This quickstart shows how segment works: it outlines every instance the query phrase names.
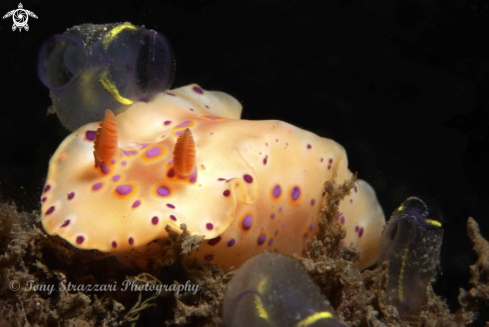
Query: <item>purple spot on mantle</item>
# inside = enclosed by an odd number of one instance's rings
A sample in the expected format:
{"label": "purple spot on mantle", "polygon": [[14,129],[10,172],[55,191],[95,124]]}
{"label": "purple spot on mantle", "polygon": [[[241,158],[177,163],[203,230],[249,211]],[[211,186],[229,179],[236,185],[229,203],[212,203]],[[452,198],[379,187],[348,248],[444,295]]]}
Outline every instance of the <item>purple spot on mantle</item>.
{"label": "purple spot on mantle", "polygon": [[122,166],[126,166],[127,162],[126,161],[122,161],[121,164]]}
{"label": "purple spot on mantle", "polygon": [[117,182],[119,180],[121,176],[118,174],[116,175],[115,175],[112,177],[112,181]]}
{"label": "purple spot on mantle", "polygon": [[117,248],[117,242],[115,241],[112,242],[112,247],[115,248]]}
{"label": "purple spot on mantle", "polygon": [[96,131],[86,131],[85,136],[86,134],[86,139],[90,141],[94,141],[96,135]]}
{"label": "purple spot on mantle", "polygon": [[139,200],[137,200],[132,204],[132,208],[134,208],[138,207],[141,203]]}
{"label": "purple spot on mantle", "polygon": [[246,230],[250,229],[253,224],[253,216],[249,214],[243,219],[242,226],[245,230]]}
{"label": "purple spot on mantle", "polygon": [[270,239],[268,243],[268,244],[270,247],[273,243],[273,239]]}
{"label": "purple spot on mantle", "polygon": [[111,163],[114,164],[116,163],[116,160],[115,159],[111,159]]}
{"label": "purple spot on mantle", "polygon": [[300,187],[296,186],[291,190],[291,196],[293,201],[295,201],[299,199],[301,195],[301,191]]}
{"label": "purple spot on mantle", "polygon": [[135,150],[130,150],[129,152],[134,155],[138,154],[137,153],[137,151]]}
{"label": "purple spot on mantle", "polygon": [[273,189],[272,193],[274,198],[277,199],[279,198],[282,192],[281,186],[280,185],[276,185]]}
{"label": "purple spot on mantle", "polygon": [[311,205],[314,206],[316,201],[314,200],[316,199],[312,199],[311,201]]}
{"label": "purple spot on mantle", "polygon": [[78,236],[76,239],[76,243],[78,244],[82,244],[84,242],[85,238],[82,236]]}
{"label": "purple spot on mantle", "polygon": [[176,207],[172,204],[168,203],[167,206],[168,207],[173,209]]}
{"label": "purple spot on mantle", "polygon": [[225,190],[223,193],[224,196],[228,197],[230,195],[230,191],[229,190]]}
{"label": "purple spot on mantle", "polygon": [[177,131],[176,134],[176,136],[180,136],[183,132],[184,131]]}
{"label": "purple spot on mantle", "polygon": [[279,230],[276,230],[275,232],[275,236],[277,236],[279,234]]}
{"label": "purple spot on mantle", "polygon": [[45,193],[50,190],[51,186],[50,185],[46,185],[43,192]]}
{"label": "purple spot on mantle", "polygon": [[246,182],[248,183],[252,183],[253,181],[253,179],[251,175],[247,174],[246,174],[244,175],[243,176],[243,177],[245,181]]}
{"label": "purple spot on mantle", "polygon": [[360,237],[358,238],[362,237],[362,236],[364,232],[364,228],[362,228],[364,227],[360,228],[358,236]]}
{"label": "purple spot on mantle", "polygon": [[218,181],[223,181],[227,179],[224,178],[218,178]]}
{"label": "purple spot on mantle", "polygon": [[308,233],[305,233],[304,236],[304,238],[307,238],[308,237]]}
{"label": "purple spot on mantle", "polygon": [[357,186],[354,186],[354,190],[356,194],[358,191]]}
{"label": "purple spot on mantle", "polygon": [[314,229],[315,225],[316,224],[311,224],[309,230],[312,231]]}
{"label": "purple spot on mantle", "polygon": [[350,199],[350,203],[353,203],[353,201],[354,200]]}
{"label": "purple spot on mantle", "polygon": [[158,147],[154,147],[145,152],[146,157],[151,158],[152,158],[161,154],[162,150],[162,149]]}
{"label": "purple spot on mantle", "polygon": [[130,156],[130,153],[127,151],[126,150],[122,150],[123,154],[127,156]]}
{"label": "purple spot on mantle", "polygon": [[168,125],[172,123],[170,122],[172,121],[168,120],[164,122],[164,125]]}
{"label": "purple spot on mantle", "polygon": [[263,164],[266,165],[268,160],[268,155],[264,157],[266,158],[263,159]]}
{"label": "purple spot on mantle", "polygon": [[307,146],[308,149],[311,149],[312,147],[309,143]]}
{"label": "purple spot on mantle", "polygon": [[355,226],[355,232],[358,232],[359,230],[359,226],[357,226],[359,225]]}
{"label": "purple spot on mantle", "polygon": [[334,159],[329,159],[328,163],[329,161],[329,164],[332,164],[333,160]]}
{"label": "purple spot on mantle", "polygon": [[208,243],[209,245],[213,246],[220,242],[221,238],[220,236],[217,237],[209,240]]}
{"label": "purple spot on mantle", "polygon": [[272,213],[271,215],[271,219],[274,219],[276,217],[275,213]]}
{"label": "purple spot on mantle", "polygon": [[74,198],[75,194],[76,193],[72,192],[68,194],[67,199],[70,200]]}
{"label": "purple spot on mantle", "polygon": [[235,239],[231,239],[228,243],[228,247],[232,247],[235,243]]}
{"label": "purple spot on mantle", "polygon": [[203,94],[203,90],[199,87],[197,86],[195,86],[192,88],[196,93]]}
{"label": "purple spot on mantle", "polygon": [[213,224],[212,223],[208,223],[207,222],[206,227],[208,230],[212,230],[213,228]]}
{"label": "purple spot on mantle", "polygon": [[266,236],[265,234],[261,234],[258,239],[258,245],[262,245],[266,240]]}
{"label": "purple spot on mantle", "polygon": [[170,215],[170,219],[172,219],[174,221],[178,220],[177,219],[174,215]]}
{"label": "purple spot on mantle", "polygon": [[135,240],[131,237],[128,239],[128,243],[131,245],[133,245],[134,241]]}
{"label": "purple spot on mantle", "polygon": [[196,183],[197,179],[197,167],[195,166],[190,176],[189,181],[189,182],[193,184],[194,183]]}
{"label": "purple spot on mantle", "polygon": [[159,218],[156,216],[154,216],[151,221],[153,225],[157,225],[159,221]]}
{"label": "purple spot on mantle", "polygon": [[170,168],[167,172],[167,177],[172,178],[175,176],[175,172],[173,168]]}
{"label": "purple spot on mantle", "polygon": [[341,218],[341,224],[343,225],[345,222],[345,218],[343,215]]}
{"label": "purple spot on mantle", "polygon": [[100,165],[102,173],[105,175],[109,173],[110,171],[110,170],[109,166],[103,163],[100,164]]}
{"label": "purple spot on mantle", "polygon": [[131,185],[121,185],[116,188],[116,192],[120,195],[126,195],[132,192],[133,188]]}
{"label": "purple spot on mantle", "polygon": [[99,183],[97,183],[92,186],[92,190],[99,190],[102,186],[103,185],[100,181]]}
{"label": "purple spot on mantle", "polygon": [[328,165],[327,169],[328,168],[329,171],[331,169],[331,165]]}
{"label": "purple spot on mantle", "polygon": [[65,221],[61,226],[61,227],[65,227],[69,225],[70,224],[70,220],[69,219]]}
{"label": "purple spot on mantle", "polygon": [[204,258],[205,260],[210,261],[213,259],[213,255],[206,255]]}
{"label": "purple spot on mantle", "polygon": [[47,199],[47,197],[43,197],[41,200],[41,202],[45,202]]}
{"label": "purple spot on mantle", "polygon": [[175,94],[168,92],[164,92],[167,94],[171,96],[175,96]]}
{"label": "purple spot on mantle", "polygon": [[160,196],[165,197],[170,195],[171,193],[171,192],[168,188],[164,186],[161,186],[157,188],[156,193]]}
{"label": "purple spot on mantle", "polygon": [[190,121],[186,120],[188,121],[185,121],[182,123],[176,126],[179,127],[185,127],[190,125]]}

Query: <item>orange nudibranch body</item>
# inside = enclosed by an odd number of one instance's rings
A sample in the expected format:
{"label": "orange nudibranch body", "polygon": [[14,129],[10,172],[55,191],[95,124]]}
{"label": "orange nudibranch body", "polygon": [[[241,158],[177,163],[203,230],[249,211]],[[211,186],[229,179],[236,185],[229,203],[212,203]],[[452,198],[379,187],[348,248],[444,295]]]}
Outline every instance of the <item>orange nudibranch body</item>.
{"label": "orange nudibranch body", "polygon": [[[340,184],[351,178],[344,148],[337,143],[281,121],[256,121],[240,120],[241,104],[223,92],[206,91],[195,84],[160,94],[149,103],[136,103],[109,123],[104,120],[101,127],[111,126],[109,137],[97,132],[98,122],[81,127],[66,138],[52,157],[42,199],[42,224],[50,235],[59,235],[78,248],[95,249],[114,255],[124,263],[141,267],[148,258],[157,256],[161,250],[154,240],[167,236],[166,225],[178,231],[183,222],[191,234],[206,235],[202,245],[190,254],[206,262],[218,264],[225,269],[239,266],[250,257],[265,250],[289,255],[305,252],[307,240],[317,234],[325,180]],[[345,245],[358,245],[362,249],[361,268],[374,263],[385,218],[373,190],[366,182],[359,180],[349,196],[342,200],[336,220],[346,228]],[[99,168],[94,167],[94,140],[96,140],[95,156],[100,163]],[[98,150],[104,141],[108,150]],[[118,146],[113,147],[114,134]]]}

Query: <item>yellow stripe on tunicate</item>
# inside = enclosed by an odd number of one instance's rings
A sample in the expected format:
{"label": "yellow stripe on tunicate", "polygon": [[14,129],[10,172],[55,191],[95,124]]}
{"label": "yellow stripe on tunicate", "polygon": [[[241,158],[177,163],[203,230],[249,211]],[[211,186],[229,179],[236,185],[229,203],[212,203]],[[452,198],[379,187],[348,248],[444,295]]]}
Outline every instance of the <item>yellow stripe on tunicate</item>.
{"label": "yellow stripe on tunicate", "polygon": [[438,227],[441,227],[442,225],[441,223],[435,220],[429,219],[425,219],[425,223],[426,222],[431,225]]}
{"label": "yellow stripe on tunicate", "polygon": [[398,211],[402,211],[404,208],[405,207],[401,206],[398,208]]}
{"label": "yellow stripe on tunicate", "polygon": [[137,30],[137,29],[134,25],[127,23],[125,23],[114,28],[107,33],[105,35],[102,42],[104,50],[107,51],[108,48],[110,44],[116,37],[119,33],[125,29]]}
{"label": "yellow stripe on tunicate", "polygon": [[403,277],[405,270],[405,266],[407,261],[408,249],[403,249],[402,252],[402,263],[399,275],[398,286],[399,300],[402,301],[404,297],[403,290],[403,285],[402,283]]}
{"label": "yellow stripe on tunicate", "polygon": [[269,317],[264,307],[260,297],[257,295],[255,295],[255,306],[258,313],[259,317],[267,321],[268,321]]}
{"label": "yellow stripe on tunicate", "polygon": [[332,314],[329,312],[325,311],[323,312],[319,312],[312,315],[306,318],[299,322],[296,326],[299,327],[305,327],[309,326],[322,319],[328,319],[333,318]]}
{"label": "yellow stripe on tunicate", "polygon": [[115,99],[122,104],[127,105],[129,105],[133,103],[131,100],[121,96],[118,90],[116,85],[111,80],[109,76],[108,67],[107,67],[100,73],[99,78],[99,80],[102,86],[107,93],[108,93]]}
{"label": "yellow stripe on tunicate", "polygon": [[265,288],[266,286],[268,281],[268,277],[263,278],[258,284],[258,288],[257,286],[258,291],[260,294],[264,294],[265,292]]}

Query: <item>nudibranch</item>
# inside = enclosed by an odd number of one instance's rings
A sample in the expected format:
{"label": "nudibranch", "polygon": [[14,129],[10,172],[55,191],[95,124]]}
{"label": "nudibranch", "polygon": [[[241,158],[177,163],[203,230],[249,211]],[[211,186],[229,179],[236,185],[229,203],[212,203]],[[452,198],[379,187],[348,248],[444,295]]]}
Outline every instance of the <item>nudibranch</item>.
{"label": "nudibranch", "polygon": [[381,239],[378,260],[379,265],[388,260],[388,272],[387,293],[398,308],[401,317],[408,319],[419,314],[423,305],[427,303],[427,287],[434,279],[439,261],[443,231],[442,226],[443,216],[439,207],[435,205],[429,205],[424,201],[416,197],[410,197],[395,211],[386,226]]}
{"label": "nudibranch", "polygon": [[347,326],[337,319],[329,302],[324,299],[317,285],[315,285],[297,261],[278,254],[264,253],[249,259],[232,278],[228,284],[224,299],[223,314],[223,322],[225,327],[235,327],[258,326],[268,327],[277,326],[311,327],[315,326],[336,327],[342,327]]}
{"label": "nudibranch", "polygon": [[[249,258],[265,250],[278,252],[288,255],[306,252],[306,244],[317,232],[323,198],[324,183],[328,180],[341,184],[352,177],[344,148],[332,140],[323,138],[281,121],[249,121],[240,119],[242,108],[238,101],[225,93],[205,90],[195,84],[155,94],[148,102],[135,102],[117,115],[106,109],[102,123],[92,122],[77,129],[63,141],[51,158],[46,183],[41,197],[43,227],[50,235],[59,235],[80,249],[96,249],[115,256],[124,264],[141,267],[148,258],[158,256],[160,249],[156,240],[167,236],[166,225],[177,232],[184,223],[191,235],[204,235],[205,239],[193,256],[227,270],[231,266],[238,267]],[[336,222],[344,226],[347,232],[344,243],[349,246],[358,245],[362,249],[361,268],[375,263],[379,239],[385,220],[374,191],[366,182],[359,180],[350,194],[340,204]],[[99,76],[99,84],[112,85],[116,88],[102,88],[96,91],[95,98],[110,110],[109,100],[102,100],[102,90],[113,97],[126,97],[125,91],[118,89],[112,74]],[[117,36],[128,28],[121,30],[116,26],[107,33],[114,36],[102,36],[100,46],[108,44],[108,51],[119,42]],[[86,88],[93,84],[75,84],[71,86],[74,94],[87,94]],[[92,102],[81,97],[84,102],[77,105],[90,107]],[[61,57],[71,56],[72,47],[65,47],[66,54]],[[73,99],[69,96],[65,106],[70,107]]]}

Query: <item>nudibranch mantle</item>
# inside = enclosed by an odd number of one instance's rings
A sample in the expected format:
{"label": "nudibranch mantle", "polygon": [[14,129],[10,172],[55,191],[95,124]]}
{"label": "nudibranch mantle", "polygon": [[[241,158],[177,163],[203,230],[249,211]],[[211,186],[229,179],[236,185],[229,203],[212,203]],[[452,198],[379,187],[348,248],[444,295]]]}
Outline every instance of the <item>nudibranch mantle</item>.
{"label": "nudibranch mantle", "polygon": [[[194,84],[159,94],[149,103],[138,102],[116,117],[118,138],[118,148],[112,161],[94,167],[94,139],[99,123],[91,123],[79,128],[65,139],[51,158],[45,187],[41,197],[43,227],[50,235],[59,235],[80,249],[97,249],[105,253],[114,255],[123,262],[134,265],[138,259],[157,256],[161,248],[154,240],[167,236],[166,225],[177,231],[184,222],[192,235],[204,235],[205,239],[198,251],[193,251],[192,255],[226,269],[232,266],[238,267],[249,258],[265,250],[279,252],[286,255],[304,252],[307,242],[318,230],[325,180],[331,180],[339,184],[353,176],[347,167],[347,160],[344,148],[332,140],[323,138],[281,121],[257,121],[239,120],[242,108],[239,102],[225,93],[205,90]],[[346,228],[347,235],[344,241],[346,245],[359,245],[363,251],[360,266],[365,267],[375,262],[379,239],[385,219],[372,188],[366,183],[359,180],[349,196],[341,202],[336,220]],[[172,153],[177,139],[188,127],[195,141],[196,156],[194,169],[190,176],[183,178],[174,171]]]}

